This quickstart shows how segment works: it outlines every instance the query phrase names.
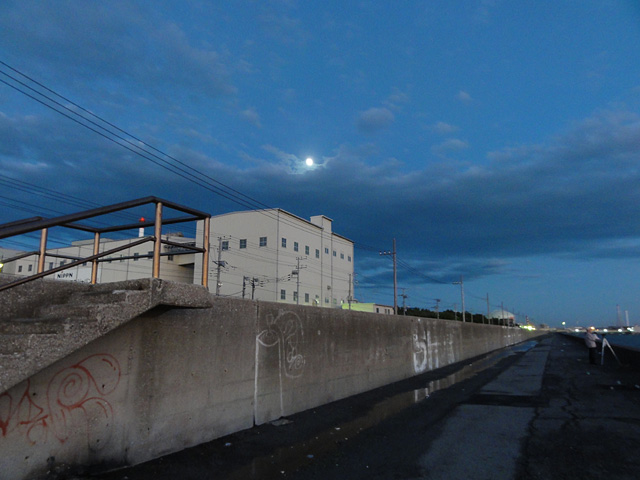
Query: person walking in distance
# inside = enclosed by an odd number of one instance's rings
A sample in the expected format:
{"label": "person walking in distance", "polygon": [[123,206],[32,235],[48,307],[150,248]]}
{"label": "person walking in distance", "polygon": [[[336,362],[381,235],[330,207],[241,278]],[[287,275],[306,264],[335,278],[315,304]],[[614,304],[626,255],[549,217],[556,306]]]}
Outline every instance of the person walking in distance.
{"label": "person walking in distance", "polygon": [[589,351],[589,362],[593,365],[597,365],[597,346],[596,341],[601,340],[595,332],[595,327],[591,326],[587,330],[584,337],[585,343]]}

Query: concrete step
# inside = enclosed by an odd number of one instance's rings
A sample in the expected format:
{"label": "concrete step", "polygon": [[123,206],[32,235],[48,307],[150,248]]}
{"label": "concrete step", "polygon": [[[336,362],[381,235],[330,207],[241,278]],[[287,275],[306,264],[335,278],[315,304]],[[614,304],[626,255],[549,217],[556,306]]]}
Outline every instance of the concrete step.
{"label": "concrete step", "polygon": [[14,293],[6,299],[12,307],[4,317],[0,316],[0,393],[101,336],[159,305],[182,308],[206,308],[212,305],[212,296],[205,287],[163,281],[156,279],[141,279],[137,280],[98,285],[70,284],[63,282],[38,282]]}
{"label": "concrete step", "polygon": [[74,303],[72,304],[60,304],[43,306],[37,312],[41,319],[48,321],[82,321],[88,319],[96,318],[105,308],[113,308],[114,304],[90,304]]}
{"label": "concrete step", "polygon": [[57,333],[49,334],[43,334],[6,335],[0,335],[0,354],[23,354],[30,351],[35,347],[42,342],[49,342],[55,338],[58,334]]}
{"label": "concrete step", "polygon": [[141,290],[109,289],[98,289],[85,292],[81,292],[75,293],[70,296],[69,303],[74,303],[111,304],[117,302],[123,302],[130,301],[134,298],[141,298],[149,295],[149,291]]}
{"label": "concrete step", "polygon": [[62,332],[64,330],[64,326],[61,322],[53,320],[44,320],[40,318],[26,318],[22,319],[15,319],[0,321],[0,335],[12,335],[35,334],[54,334]]}

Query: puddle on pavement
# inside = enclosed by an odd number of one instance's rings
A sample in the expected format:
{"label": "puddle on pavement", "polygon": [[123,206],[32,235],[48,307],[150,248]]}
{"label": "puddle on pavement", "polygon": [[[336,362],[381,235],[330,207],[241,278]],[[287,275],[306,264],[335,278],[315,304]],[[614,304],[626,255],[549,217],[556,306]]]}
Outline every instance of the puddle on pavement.
{"label": "puddle on pavement", "polygon": [[271,478],[290,474],[335,450],[341,445],[352,440],[362,432],[375,426],[415,404],[423,401],[435,392],[445,389],[474,376],[480,372],[495,365],[500,360],[516,353],[526,352],[536,345],[538,341],[529,341],[492,353],[472,364],[465,365],[457,371],[445,377],[429,381],[425,387],[411,391],[403,392],[385,399],[375,404],[367,413],[350,421],[334,426],[303,443],[280,448],[269,455],[255,458],[251,463],[229,473],[226,478],[231,479],[248,479]]}

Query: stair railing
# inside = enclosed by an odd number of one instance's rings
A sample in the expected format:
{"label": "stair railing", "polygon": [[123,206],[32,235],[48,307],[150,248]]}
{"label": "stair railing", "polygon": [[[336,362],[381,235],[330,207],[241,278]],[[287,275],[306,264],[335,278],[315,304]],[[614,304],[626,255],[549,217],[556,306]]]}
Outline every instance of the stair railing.
{"label": "stair railing", "polygon": [[[210,220],[212,215],[152,196],[49,219],[35,217],[0,225],[0,240],[33,232],[40,231],[39,250],[20,254],[4,260],[4,264],[34,255],[38,256],[37,273],[0,285],[0,292],[19,285],[86,263],[91,261],[91,284],[97,283],[98,266],[104,257],[147,242],[153,242],[154,246],[152,255],[141,255],[136,258],[152,257],[152,278],[160,278],[160,257],[166,255],[180,255],[192,253],[202,253],[202,273],[201,284],[208,287],[208,270],[210,246]],[[81,259],[47,252],[47,240],[49,228],[62,227],[94,233],[93,255]],[[135,224],[117,225],[100,228],[76,222],[142,206],[155,203],[155,216],[153,221],[143,220]],[[201,247],[177,243],[162,239],[162,226],[194,221],[203,221],[203,241]],[[122,246],[105,251],[99,252],[101,234],[106,233],[143,228],[148,226],[154,226],[154,235],[144,237]],[[71,262],[45,271],[46,256],[71,259]],[[174,217],[163,220],[163,206],[188,215],[183,217]],[[163,254],[160,249],[163,244],[181,248],[181,250]],[[128,259],[137,257],[122,257],[119,259]]]}

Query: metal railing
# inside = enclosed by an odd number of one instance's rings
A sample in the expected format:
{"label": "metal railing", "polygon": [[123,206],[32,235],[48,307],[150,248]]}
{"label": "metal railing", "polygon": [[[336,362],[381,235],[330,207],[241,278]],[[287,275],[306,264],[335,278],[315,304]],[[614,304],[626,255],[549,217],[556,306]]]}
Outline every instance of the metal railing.
{"label": "metal railing", "polygon": [[[206,213],[152,196],[49,219],[38,217],[34,217],[0,225],[0,240],[29,233],[40,231],[40,239],[39,250],[25,253],[3,260],[4,264],[34,255],[38,257],[37,273],[0,286],[0,291],[2,291],[91,261],[91,284],[97,283],[98,265],[103,257],[149,242],[154,244],[153,255],[145,255],[152,258],[152,278],[160,278],[160,256],[196,253],[202,253],[202,285],[208,286],[209,242],[210,214]],[[71,262],[45,271],[45,260],[47,256],[60,257],[64,256],[47,253],[47,240],[49,229],[55,227],[64,227],[94,234],[93,255],[82,258],[78,258]],[[155,217],[153,221],[141,221],[135,224],[117,225],[101,228],[79,223],[81,221],[150,204],[155,204]],[[204,222],[202,247],[177,243],[162,239],[162,226],[199,220]],[[99,252],[101,234],[154,226],[154,235],[141,238],[125,245],[105,251]],[[170,218],[163,221],[163,207],[187,214],[187,216]],[[178,247],[186,251],[175,251],[165,254],[160,253],[162,244]]]}

